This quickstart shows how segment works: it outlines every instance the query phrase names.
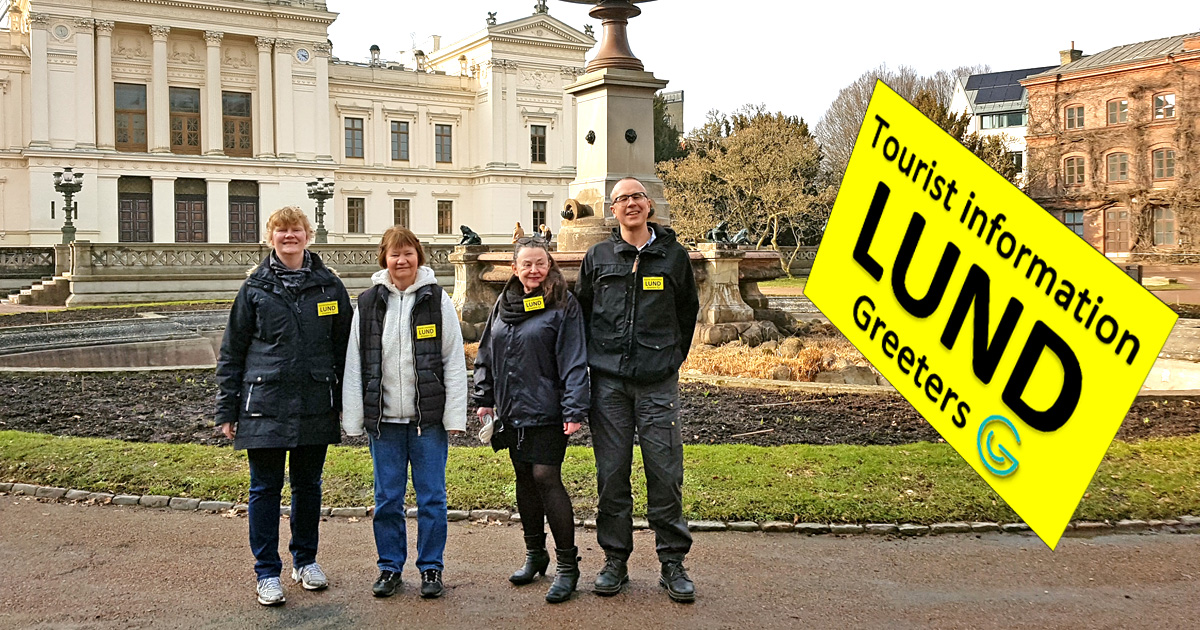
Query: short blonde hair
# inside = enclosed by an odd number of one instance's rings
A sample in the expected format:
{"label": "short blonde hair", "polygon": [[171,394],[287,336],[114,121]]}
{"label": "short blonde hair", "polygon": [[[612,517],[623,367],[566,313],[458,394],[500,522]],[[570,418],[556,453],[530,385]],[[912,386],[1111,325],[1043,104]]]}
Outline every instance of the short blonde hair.
{"label": "short blonde hair", "polygon": [[387,268],[387,255],[390,250],[410,246],[416,249],[418,260],[418,266],[424,266],[426,262],[425,254],[420,241],[411,230],[400,226],[393,226],[384,233],[378,248],[378,263],[381,268]]}
{"label": "short blonde hair", "polygon": [[313,226],[302,209],[297,206],[287,206],[274,211],[269,217],[266,224],[266,244],[271,245],[275,231],[295,226],[300,226],[304,228],[309,242],[313,239],[315,232]]}

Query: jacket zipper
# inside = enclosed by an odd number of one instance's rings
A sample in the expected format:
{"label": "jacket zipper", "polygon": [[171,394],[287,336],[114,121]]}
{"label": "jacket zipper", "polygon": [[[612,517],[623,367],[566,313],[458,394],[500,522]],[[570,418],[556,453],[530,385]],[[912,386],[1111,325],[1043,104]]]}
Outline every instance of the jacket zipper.
{"label": "jacket zipper", "polygon": [[412,337],[413,353],[414,384],[416,396],[416,406],[417,428],[418,437],[420,437],[422,429],[421,425],[422,417],[420,403],[419,375],[416,356],[416,330],[411,319],[411,314],[416,312],[417,305],[414,301],[413,307],[410,311],[410,336]]}
{"label": "jacket zipper", "polygon": [[627,325],[630,341],[627,347],[631,363],[634,359],[633,355],[636,350],[636,342],[632,320],[636,313],[636,307],[638,291],[636,282],[640,272],[640,255],[643,251],[639,250],[635,257],[633,267],[632,290],[633,294],[630,309],[627,314]]}
{"label": "jacket zipper", "polygon": [[245,408],[245,411],[249,412],[249,407],[251,402],[254,386],[252,382],[248,391]]}

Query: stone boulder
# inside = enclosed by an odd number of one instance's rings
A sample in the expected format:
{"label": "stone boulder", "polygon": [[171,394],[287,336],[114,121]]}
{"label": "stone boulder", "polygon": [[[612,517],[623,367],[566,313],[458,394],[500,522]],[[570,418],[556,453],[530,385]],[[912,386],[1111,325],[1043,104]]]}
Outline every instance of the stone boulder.
{"label": "stone boulder", "polygon": [[770,378],[773,380],[787,381],[792,379],[791,369],[785,365],[778,365],[771,371]]}
{"label": "stone boulder", "polygon": [[777,352],[778,356],[785,358],[794,358],[799,355],[804,346],[803,341],[797,337],[788,337],[782,341]]}

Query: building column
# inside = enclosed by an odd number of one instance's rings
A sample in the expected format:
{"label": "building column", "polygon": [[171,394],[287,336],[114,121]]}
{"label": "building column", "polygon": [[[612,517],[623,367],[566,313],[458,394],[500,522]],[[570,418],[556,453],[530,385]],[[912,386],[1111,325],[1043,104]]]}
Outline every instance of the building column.
{"label": "building column", "polygon": [[313,46],[315,58],[314,63],[316,71],[316,134],[315,153],[318,160],[332,161],[332,141],[330,127],[329,62],[333,48],[327,43],[320,43]]}
{"label": "building column", "polygon": [[95,21],[89,18],[80,18],[75,20],[77,52],[76,63],[76,91],[75,102],[77,119],[76,124],[76,148],[91,149],[96,147],[96,84],[94,34]]}
{"label": "building column", "polygon": [[208,221],[208,243],[229,243],[229,187],[230,179],[217,179],[209,177],[207,181],[206,202]]}
{"label": "building column", "polygon": [[175,176],[157,175],[152,177],[152,224],[153,242],[161,244],[175,243]]}
{"label": "building column", "polygon": [[118,222],[119,218],[118,187],[119,175],[102,172],[98,172],[95,177],[96,195],[96,215],[98,219],[99,231],[98,242],[115,243],[119,238]]}
{"label": "building column", "polygon": [[278,158],[295,159],[294,140],[294,98],[292,82],[292,52],[295,46],[291,40],[275,39],[275,99],[276,145]]}
{"label": "building column", "polygon": [[48,43],[50,15],[45,13],[32,13],[30,17],[31,37],[31,101],[32,105],[31,120],[32,139],[29,147],[49,147],[49,118],[50,114],[49,91]]}
{"label": "building column", "polygon": [[205,77],[206,98],[202,116],[202,126],[203,130],[202,150],[205,155],[223,155],[223,116],[221,86],[221,45],[223,32],[205,31],[204,35],[207,46],[207,53]]}
{"label": "building column", "polygon": [[[167,75],[167,40],[170,28],[166,26],[149,26],[153,41],[151,96],[149,100],[149,147],[151,153],[170,153],[170,130],[169,89]],[[173,242],[173,234],[171,239],[164,242]],[[159,227],[155,226],[156,234]]]}
{"label": "building column", "polygon": [[256,157],[267,158],[275,156],[274,139],[274,120],[272,66],[271,52],[274,44],[274,38],[256,38],[256,43],[258,51],[258,66],[257,70],[258,82],[257,90],[258,118],[253,124],[258,131],[258,146]]}
{"label": "building column", "polygon": [[[95,39],[96,91],[97,95],[96,112],[96,145],[99,150],[115,150],[115,91],[112,73],[112,47],[111,36],[115,25],[113,21],[97,20],[95,24]],[[106,241],[114,242],[116,238]]]}
{"label": "building column", "polygon": [[367,166],[387,166],[390,162],[390,124],[385,118],[383,111],[383,103],[375,100],[370,116],[364,121],[365,131],[364,135],[366,144],[365,149],[366,162]]}

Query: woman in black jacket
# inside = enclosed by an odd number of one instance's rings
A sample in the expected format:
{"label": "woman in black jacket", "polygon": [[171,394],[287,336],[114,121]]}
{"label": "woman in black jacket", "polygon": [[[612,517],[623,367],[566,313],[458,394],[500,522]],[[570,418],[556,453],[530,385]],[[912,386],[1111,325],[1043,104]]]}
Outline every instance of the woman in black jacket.
{"label": "woman in black jacket", "polygon": [[562,483],[561,468],[569,436],[580,428],[589,408],[590,392],[582,312],[541,236],[519,238],[515,246],[512,274],[490,316],[475,362],[475,400],[480,418],[495,414],[499,432],[493,434],[492,443],[496,450],[508,447],[516,475],[516,496],[527,548],[526,564],[508,579],[515,584],[528,584],[548,568],[549,556],[545,548],[544,517],[548,522],[556,545],[557,573],[545,599],[552,604],[568,600],[579,579],[578,550],[574,541],[574,517],[571,501]]}
{"label": "woman in black jacket", "polygon": [[321,475],[328,445],[340,442],[341,379],[353,312],[344,284],[306,246],[313,233],[312,225],[298,207],[285,207],[273,213],[267,221],[267,242],[274,248],[243,284],[232,307],[217,366],[218,393],[216,423],[237,449],[246,449],[250,468],[250,493],[248,508],[250,545],[256,559],[256,596],[261,605],[279,605],[285,601],[279,578],[283,566],[278,551],[280,504],[286,458],[288,462],[292,499],[291,524],[292,579],[308,590],[326,589],[328,581],[316,560],[321,502]]}

